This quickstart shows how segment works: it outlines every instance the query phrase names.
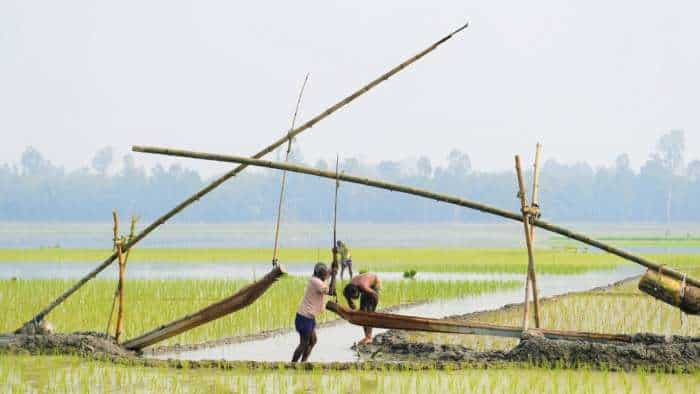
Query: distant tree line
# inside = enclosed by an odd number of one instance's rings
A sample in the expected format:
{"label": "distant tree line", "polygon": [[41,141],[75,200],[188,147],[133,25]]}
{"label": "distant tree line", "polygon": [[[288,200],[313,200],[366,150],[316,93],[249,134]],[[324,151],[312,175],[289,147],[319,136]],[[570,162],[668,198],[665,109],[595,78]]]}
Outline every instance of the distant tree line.
{"label": "distant tree line", "polygon": [[[115,166],[114,151],[108,147],[96,152],[89,168],[68,171],[51,163],[36,149],[28,146],[19,163],[7,163],[0,166],[0,221],[109,221],[111,211],[117,208],[123,215],[136,214],[148,220],[157,217],[209,182],[197,172],[176,164],[166,168],[158,164],[149,171],[137,165],[131,155],[123,156],[118,171],[108,171]],[[660,137],[648,159],[638,171],[631,169],[627,154],[620,154],[612,165],[595,168],[586,163],[563,164],[551,159],[543,164],[541,175],[541,203],[546,219],[562,221],[700,221],[700,160],[685,161],[684,132],[674,129]],[[515,174],[511,171],[489,173],[473,170],[468,153],[454,150],[449,153],[446,165],[434,167],[427,157],[402,161],[383,161],[373,166],[352,157],[341,161],[341,170],[349,174],[368,176],[468,198],[510,210],[517,210]],[[175,219],[181,221],[272,221],[276,213],[281,172],[248,170],[199,201]],[[494,219],[483,214],[410,196],[348,184],[341,184],[339,219],[343,220],[384,222],[489,221]],[[285,205],[285,221],[328,221],[332,215],[333,181],[290,174]],[[311,165],[328,170],[336,164],[321,160]],[[293,160],[303,163],[302,155],[297,149]]]}

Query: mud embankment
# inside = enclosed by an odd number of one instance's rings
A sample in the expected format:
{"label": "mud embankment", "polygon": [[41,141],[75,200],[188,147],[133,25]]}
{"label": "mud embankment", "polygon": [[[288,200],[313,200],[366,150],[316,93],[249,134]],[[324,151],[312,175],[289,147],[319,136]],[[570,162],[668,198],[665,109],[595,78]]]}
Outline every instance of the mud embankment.
{"label": "mud embankment", "polygon": [[410,361],[415,362],[449,362],[484,365],[519,364],[526,364],[543,367],[562,367],[569,368],[588,367],[612,370],[628,370],[642,368],[650,370],[677,371],[690,371],[700,369],[700,338],[675,336],[667,337],[650,334],[638,334],[632,337],[632,343],[597,343],[584,341],[552,340],[535,335],[527,335],[512,349],[505,351],[477,351],[461,345],[455,345],[409,342],[399,330],[377,336],[372,344],[359,346],[362,354],[375,361],[398,362]]}
{"label": "mud embankment", "polygon": [[44,335],[25,335],[21,334],[17,335],[12,334],[0,336],[0,351],[17,354],[50,355],[66,354],[75,355],[86,357],[103,356],[110,356],[130,358],[136,357],[136,353],[126,349],[116,343],[113,337],[108,337],[103,334],[91,332],[78,332],[68,334],[60,333],[56,333]]}

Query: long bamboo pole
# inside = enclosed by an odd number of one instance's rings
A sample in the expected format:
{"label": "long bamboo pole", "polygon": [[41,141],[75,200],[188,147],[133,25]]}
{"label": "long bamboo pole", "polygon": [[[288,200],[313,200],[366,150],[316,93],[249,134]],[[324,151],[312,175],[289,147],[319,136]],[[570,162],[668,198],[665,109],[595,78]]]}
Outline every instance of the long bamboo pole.
{"label": "long bamboo pole", "polygon": [[[417,188],[366,178],[349,175],[342,173],[337,176],[341,181],[409,194],[447,203],[468,208],[520,222],[523,221],[522,214],[504,210],[481,203]],[[243,163],[254,166],[270,168],[305,174],[331,179],[336,179],[336,173],[294,164],[288,164],[237,156],[207,153],[156,147],[138,146],[133,146],[132,151],[137,152],[158,154],[222,162]],[[532,225],[597,248],[648,268],[658,270],[662,265],[645,258],[591,238],[585,235],[539,219],[532,219]],[[663,273],[681,281],[686,274],[663,265]],[[687,275],[686,283],[700,287],[700,281]]]}
{"label": "long bamboo pole", "polygon": [[[275,231],[272,262],[273,266],[278,265],[279,242],[279,238],[283,204],[285,192],[287,172],[283,171],[281,182],[280,192]],[[308,80],[309,74],[307,73],[304,79],[303,83],[299,92],[291,123],[290,130],[294,129],[299,109],[305,88]],[[285,155],[285,162],[288,162],[291,150],[293,140],[290,138],[287,143],[287,147]]]}
{"label": "long bamboo pole", "polygon": [[[526,198],[526,193],[524,183],[524,178],[522,173],[520,157],[516,154],[515,159],[515,165],[519,191],[518,196],[520,200],[521,208],[528,259],[528,265],[526,278],[526,282],[531,282],[532,287],[534,311],[535,311],[535,326],[540,329],[540,312],[538,296],[538,291],[534,264],[534,254],[531,235],[532,235],[530,220],[531,222],[531,217]],[[524,320],[523,325],[526,330],[529,320],[529,295],[526,291],[524,310]]]}
{"label": "long bamboo pole", "polygon": [[[261,158],[276,149],[283,144],[350,103],[434,50],[460,32],[468,27],[468,22],[451,32],[425,49],[377,78],[325,110],[321,113],[279,139],[253,156],[253,158]],[[245,169],[248,165],[242,164],[222,176],[169,211],[143,230],[124,246],[124,250],[128,250],[165,222],[196,201]],[[31,324],[39,322],[50,312],[87,282],[93,278],[112,263],[117,257],[116,251],[104,260],[100,265],[81,279],[33,317],[25,326]]]}

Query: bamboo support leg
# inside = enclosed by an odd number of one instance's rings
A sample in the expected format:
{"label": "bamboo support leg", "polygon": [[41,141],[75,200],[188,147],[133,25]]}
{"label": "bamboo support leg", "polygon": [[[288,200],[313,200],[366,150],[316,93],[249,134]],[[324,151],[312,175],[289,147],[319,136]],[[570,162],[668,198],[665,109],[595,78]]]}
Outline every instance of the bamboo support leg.
{"label": "bamboo support leg", "polygon": [[[537,284],[534,266],[534,256],[532,244],[530,224],[530,209],[527,204],[525,190],[524,181],[521,168],[520,157],[516,155],[515,160],[519,191],[518,195],[521,202],[521,209],[523,217],[524,230],[528,256],[528,277],[527,282],[532,284],[533,301],[535,314],[535,326],[540,329],[540,315],[538,295]],[[525,321],[529,320],[529,315],[528,298],[529,292],[526,291],[524,326],[526,326]],[[526,283],[526,289],[530,286]]]}
{"label": "bamboo support leg", "polygon": [[[539,183],[539,167],[541,151],[541,144],[537,143],[535,157],[533,172],[533,185],[531,203],[531,208],[536,211],[532,213],[539,217],[539,203],[538,199]],[[524,309],[523,326],[523,330],[526,331],[529,325],[529,299],[532,288],[532,280],[536,281],[534,273],[530,271],[529,266],[527,272]],[[535,232],[535,227],[530,223],[530,234],[531,242],[534,246]]]}

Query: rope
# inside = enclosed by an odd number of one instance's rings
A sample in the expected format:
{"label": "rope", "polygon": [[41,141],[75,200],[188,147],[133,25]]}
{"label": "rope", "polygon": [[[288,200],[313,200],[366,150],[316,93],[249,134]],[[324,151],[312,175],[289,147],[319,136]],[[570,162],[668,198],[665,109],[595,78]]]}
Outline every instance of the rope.
{"label": "rope", "polygon": [[[682,303],[685,295],[686,281],[687,274],[683,273],[683,278],[681,283],[680,294],[680,301],[682,305]],[[681,309],[679,308],[680,325],[682,330],[684,324],[684,320],[687,318],[685,312]]]}

